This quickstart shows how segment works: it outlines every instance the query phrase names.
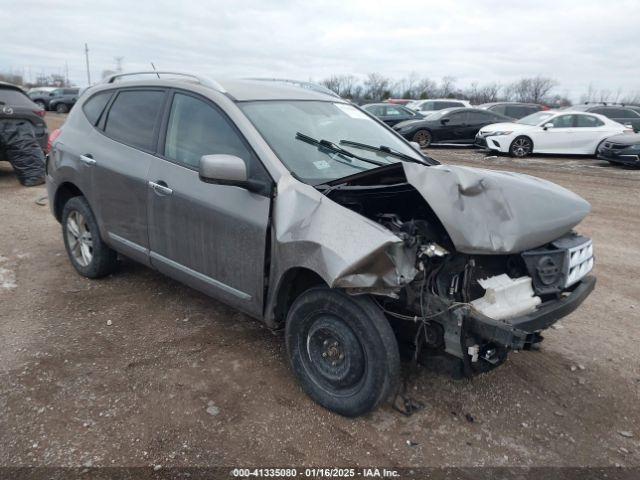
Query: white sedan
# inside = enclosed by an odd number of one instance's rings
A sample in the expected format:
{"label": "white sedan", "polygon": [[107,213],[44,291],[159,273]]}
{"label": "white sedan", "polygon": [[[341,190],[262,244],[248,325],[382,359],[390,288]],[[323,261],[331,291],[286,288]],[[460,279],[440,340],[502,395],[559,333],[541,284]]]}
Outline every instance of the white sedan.
{"label": "white sedan", "polygon": [[510,154],[516,157],[524,157],[532,153],[573,154],[595,155],[599,144],[607,137],[625,132],[631,132],[630,129],[602,115],[584,112],[563,110],[564,111],[543,111],[534,113],[515,122],[491,124],[480,129],[476,137],[475,144],[496,151]]}

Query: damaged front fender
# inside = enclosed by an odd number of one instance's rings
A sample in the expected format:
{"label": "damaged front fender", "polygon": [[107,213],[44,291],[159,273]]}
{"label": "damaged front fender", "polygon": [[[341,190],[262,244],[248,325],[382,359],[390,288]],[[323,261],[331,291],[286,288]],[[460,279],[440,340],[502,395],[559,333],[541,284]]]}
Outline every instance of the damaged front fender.
{"label": "damaged front fender", "polygon": [[[269,285],[279,285],[281,276],[291,268],[306,268],[316,273],[331,287],[373,290],[380,292],[393,292],[414,279],[417,272],[415,268],[415,254],[406,249],[402,240],[381,225],[342,206],[323,195],[311,186],[295,181],[291,176],[282,176],[277,186],[278,195],[274,201],[272,219],[272,260]],[[266,315],[267,323],[272,319],[276,293],[273,288],[269,290]]]}

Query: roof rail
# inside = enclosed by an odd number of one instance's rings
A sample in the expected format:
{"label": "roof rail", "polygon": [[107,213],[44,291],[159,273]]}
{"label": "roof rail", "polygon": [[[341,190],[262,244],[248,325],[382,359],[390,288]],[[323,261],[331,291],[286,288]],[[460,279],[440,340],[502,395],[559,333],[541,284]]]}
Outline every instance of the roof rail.
{"label": "roof rail", "polygon": [[161,79],[161,75],[166,75],[186,77],[193,80],[202,85],[218,91],[222,93],[226,93],[226,90],[216,81],[207,77],[190,73],[170,71],[157,71],[154,70],[150,71],[143,71],[120,73],[112,74],[105,77],[102,81],[102,83],[114,83],[123,77],[143,75],[154,75]]}
{"label": "roof rail", "polygon": [[279,83],[287,84],[310,90],[339,98],[341,98],[337,93],[321,85],[311,82],[296,80],[292,79],[272,78],[250,78],[247,80],[261,81]]}
{"label": "roof rail", "polygon": [[625,107],[629,105],[628,103],[621,103],[602,101],[585,101],[584,104],[587,105],[592,105],[613,106],[620,106]]}

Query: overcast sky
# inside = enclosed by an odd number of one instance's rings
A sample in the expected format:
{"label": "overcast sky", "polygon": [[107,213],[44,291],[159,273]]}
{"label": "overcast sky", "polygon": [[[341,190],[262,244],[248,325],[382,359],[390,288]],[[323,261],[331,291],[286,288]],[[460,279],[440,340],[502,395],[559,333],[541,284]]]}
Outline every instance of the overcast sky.
{"label": "overcast sky", "polygon": [[526,1],[484,0],[431,1],[427,0],[341,1],[246,0],[224,1],[207,0],[165,1],[141,0],[93,2],[42,0],[0,0],[2,23],[0,34],[0,71],[14,70],[34,78],[39,72],[63,73],[66,61],[71,81],[85,86],[84,42],[89,43],[92,81],[98,79],[104,69],[114,69],[114,57],[123,57],[123,70],[147,69],[152,60],[159,69],[176,69],[200,72],[223,77],[264,76],[319,80],[333,73],[361,75],[375,71],[396,79],[413,72],[437,80],[446,75],[455,76],[459,86],[496,81],[506,83],[523,76],[544,75],[560,82],[555,92],[576,98],[592,84],[599,89],[640,91],[640,0],[548,0]]}

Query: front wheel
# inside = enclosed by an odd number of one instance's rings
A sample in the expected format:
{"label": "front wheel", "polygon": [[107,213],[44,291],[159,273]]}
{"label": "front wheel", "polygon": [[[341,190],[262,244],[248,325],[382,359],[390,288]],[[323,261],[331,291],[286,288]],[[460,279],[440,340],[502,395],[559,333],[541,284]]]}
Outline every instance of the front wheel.
{"label": "front wheel", "polygon": [[89,278],[97,278],[105,276],[113,272],[117,265],[117,254],[102,241],[96,220],[85,198],[81,196],[77,196],[70,199],[64,206],[62,216],[62,226],[65,248],[72,264],[78,273]]}
{"label": "front wheel", "polygon": [[419,130],[413,134],[412,141],[417,142],[421,148],[426,148],[431,144],[432,140],[432,135],[430,131],[426,130]]}
{"label": "front wheel", "polygon": [[328,288],[313,288],[303,293],[296,299],[287,316],[286,327],[286,337],[287,349],[293,371],[307,394],[325,408],[345,416],[354,417],[369,412],[386,400],[395,392],[399,378],[400,366],[398,344],[389,323],[380,309],[369,297],[348,295],[341,291]]}
{"label": "front wheel", "polygon": [[512,142],[509,151],[510,155],[514,157],[521,158],[525,157],[532,153],[533,149],[533,144],[532,140],[528,137],[524,136],[517,136]]}
{"label": "front wheel", "polygon": [[61,114],[68,113],[69,109],[67,105],[63,103],[59,103],[61,104],[56,105],[56,112]]}

